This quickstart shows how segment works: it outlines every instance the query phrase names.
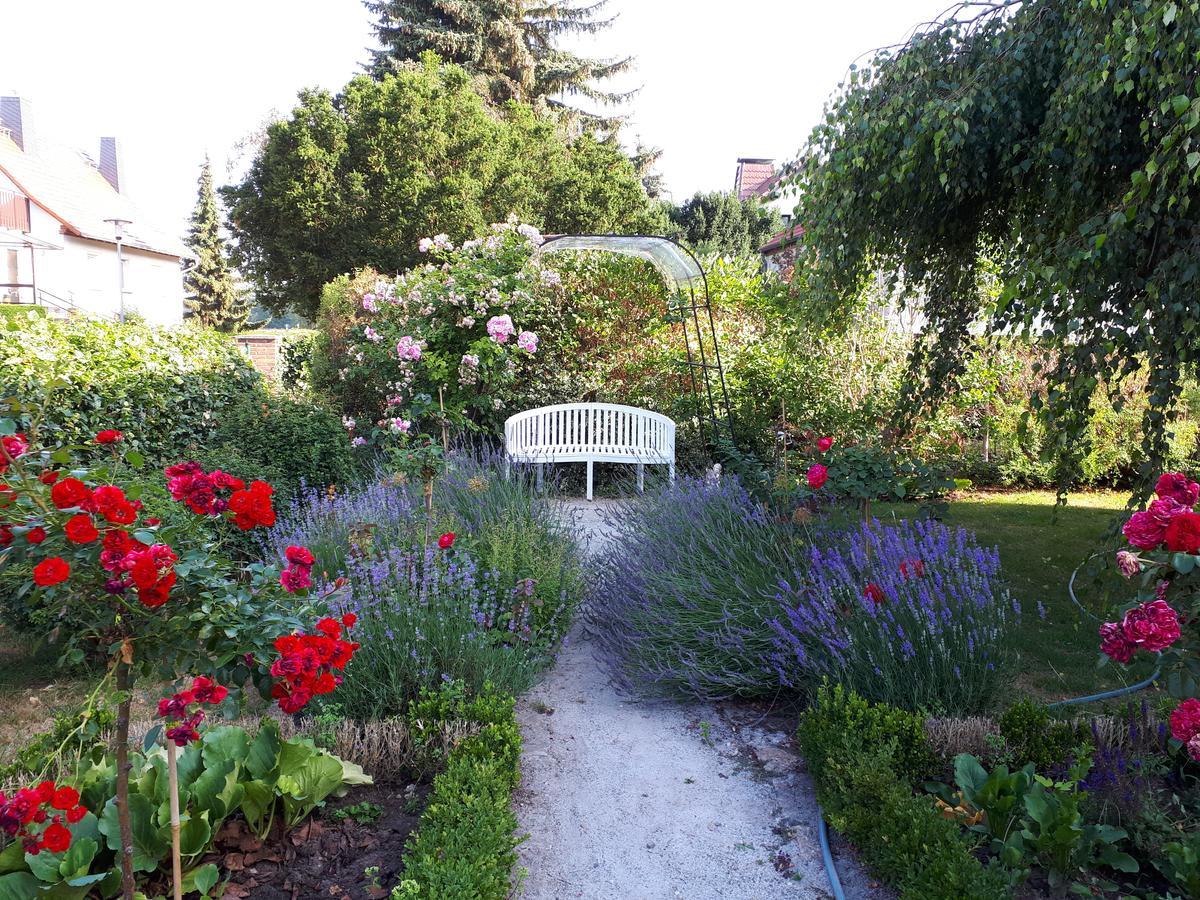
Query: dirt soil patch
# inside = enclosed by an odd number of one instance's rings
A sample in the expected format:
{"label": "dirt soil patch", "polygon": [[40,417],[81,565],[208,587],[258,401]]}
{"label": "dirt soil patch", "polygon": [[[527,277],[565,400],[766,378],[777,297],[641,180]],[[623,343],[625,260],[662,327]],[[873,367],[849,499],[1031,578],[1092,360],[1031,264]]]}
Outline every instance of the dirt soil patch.
{"label": "dirt soil patch", "polygon": [[[429,787],[424,785],[387,784],[354,788],[345,798],[332,802],[294,830],[284,835],[278,825],[264,842],[252,835],[240,819],[227,822],[218,836],[214,852],[205,861],[215,862],[229,879],[223,897],[227,900],[304,900],[317,897],[333,900],[376,900],[387,897],[403,871],[403,849],[408,836],[417,826]],[[378,817],[361,815],[364,809],[378,809]]]}

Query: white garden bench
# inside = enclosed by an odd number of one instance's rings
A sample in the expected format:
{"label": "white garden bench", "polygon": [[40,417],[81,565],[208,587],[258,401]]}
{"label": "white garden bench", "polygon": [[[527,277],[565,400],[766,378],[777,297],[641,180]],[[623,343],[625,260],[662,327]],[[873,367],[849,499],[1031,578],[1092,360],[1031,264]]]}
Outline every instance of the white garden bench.
{"label": "white garden bench", "polygon": [[587,462],[587,500],[593,500],[593,467],[595,462],[636,464],[638,491],[644,491],[644,465],[666,465],[672,483],[675,477],[675,423],[663,415],[635,407],[603,403],[567,403],[525,411],[509,417],[505,424],[505,450],[509,462],[536,463],[538,488],[542,486],[545,463]]}

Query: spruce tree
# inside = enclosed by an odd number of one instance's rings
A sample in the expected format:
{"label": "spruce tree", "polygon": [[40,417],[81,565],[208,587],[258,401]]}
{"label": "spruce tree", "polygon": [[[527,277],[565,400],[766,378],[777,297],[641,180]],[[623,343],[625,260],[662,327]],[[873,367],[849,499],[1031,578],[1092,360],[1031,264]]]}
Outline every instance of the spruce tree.
{"label": "spruce tree", "polygon": [[587,59],[557,48],[554,42],[561,36],[574,33],[593,34],[609,26],[612,20],[597,18],[608,0],[580,4],[575,0],[364,0],[366,6],[377,18],[375,30],[382,47],[373,51],[370,73],[378,78],[402,65],[418,61],[422,53],[432,50],[445,61],[456,63],[485,82],[488,97],[499,104],[513,98],[536,105],[564,107],[559,95],[579,95],[606,106],[619,103],[630,95],[600,90],[595,84],[629,69],[633,58]]}
{"label": "spruce tree", "polygon": [[198,183],[198,196],[186,242],[195,255],[197,261],[185,274],[185,305],[187,317],[205,326],[225,332],[234,332],[241,328],[249,317],[250,305],[246,296],[238,288],[234,281],[227,258],[224,242],[219,233],[220,223],[218,208],[214,191],[210,163],[206,156]]}

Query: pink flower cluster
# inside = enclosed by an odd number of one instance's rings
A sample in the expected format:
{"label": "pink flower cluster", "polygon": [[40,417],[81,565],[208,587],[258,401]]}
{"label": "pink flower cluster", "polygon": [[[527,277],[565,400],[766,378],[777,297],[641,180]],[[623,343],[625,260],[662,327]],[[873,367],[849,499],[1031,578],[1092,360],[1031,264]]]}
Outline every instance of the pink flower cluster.
{"label": "pink flower cluster", "polygon": [[304,590],[311,587],[311,569],[315,562],[314,555],[306,548],[294,545],[286,548],[285,556],[289,565],[281,571],[280,582],[287,592],[294,593],[299,590]]}
{"label": "pink flower cluster", "polygon": [[1190,698],[1181,703],[1172,713],[1170,717],[1170,725],[1172,737],[1184,743],[1192,759],[1200,763],[1200,699]]}
{"label": "pink flower cluster", "polygon": [[1167,549],[1175,552],[1200,553],[1200,516],[1193,512],[1192,508],[1200,497],[1200,485],[1180,473],[1167,473],[1160,477],[1155,488],[1158,499],[1154,500],[1147,509],[1133,514],[1123,527],[1123,534],[1132,546],[1142,550],[1154,550],[1165,544]]}
{"label": "pink flower cluster", "polygon": [[489,336],[495,342],[499,344],[504,344],[516,331],[515,327],[510,316],[506,314],[491,317],[486,324],[486,329]]}
{"label": "pink flower cluster", "polygon": [[1138,649],[1156,652],[1164,650],[1176,642],[1182,636],[1177,612],[1161,598],[1144,603],[1128,611],[1120,622],[1105,623],[1100,627],[1101,650],[1112,659],[1123,664],[1128,663]]}
{"label": "pink flower cluster", "polygon": [[517,344],[519,348],[531,354],[535,354],[538,347],[538,337],[535,332],[527,331],[521,331],[517,339]]}
{"label": "pink flower cluster", "polygon": [[200,738],[198,727],[205,719],[204,705],[218,705],[225,700],[228,693],[227,688],[204,676],[197,676],[193,681],[191,688],[159,700],[157,713],[159,717],[167,719],[170,726],[166,731],[166,739],[181,747]]}
{"label": "pink flower cluster", "polygon": [[398,358],[403,361],[416,361],[420,359],[422,354],[422,342],[415,339],[410,335],[403,335],[397,344],[396,350]]}

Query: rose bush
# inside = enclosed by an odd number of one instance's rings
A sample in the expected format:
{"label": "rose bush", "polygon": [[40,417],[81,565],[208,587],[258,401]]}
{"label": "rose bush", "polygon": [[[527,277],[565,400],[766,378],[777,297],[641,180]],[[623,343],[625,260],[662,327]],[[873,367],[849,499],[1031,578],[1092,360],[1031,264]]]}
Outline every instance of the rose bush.
{"label": "rose bush", "polygon": [[[147,514],[136,491],[120,486],[145,462],[139,453],[126,450],[116,430],[104,429],[87,445],[47,449],[40,445],[37,413],[25,411],[32,428],[19,434],[14,417],[0,420],[0,570],[28,565],[31,574],[20,589],[55,627],[50,636],[64,645],[64,657],[77,660],[100,651],[110,658],[108,670],[93,699],[106,687],[117,696],[117,796],[127,796],[130,692],[137,676],[171,679],[195,674],[191,690],[168,699],[163,710],[173,720],[171,739],[184,745],[197,736],[196,704],[219,703],[227,692],[253,682],[264,696],[282,697],[269,665],[281,641],[299,641],[305,621],[318,611],[296,574],[305,574],[313,558],[304,547],[290,547],[285,557],[293,578],[284,577],[278,564],[255,564],[241,569],[220,551],[221,527],[238,532],[272,527],[275,520],[271,486],[259,480],[249,483],[191,461],[168,467],[163,476],[172,497],[189,508],[192,518],[170,524]],[[354,651],[348,642],[330,639],[332,651],[320,642],[296,671],[320,680],[322,690],[338,682],[328,668],[343,667]],[[127,848],[133,840],[127,805],[121,801],[120,841]],[[125,896],[133,896],[133,873],[126,858],[123,879]]]}
{"label": "rose bush", "polygon": [[1145,509],[1132,514],[1123,527],[1124,536],[1134,550],[1118,550],[1116,565],[1125,578],[1142,578],[1137,598],[1124,608],[1120,620],[1104,623],[1100,629],[1102,658],[1126,665],[1141,651],[1159,654],[1168,692],[1182,700],[1170,718],[1172,739],[1200,763],[1200,700],[1196,699],[1200,674],[1200,636],[1196,626],[1200,618],[1200,516],[1192,510],[1200,497],[1200,485],[1182,473],[1163,473],[1155,487],[1156,498]]}

